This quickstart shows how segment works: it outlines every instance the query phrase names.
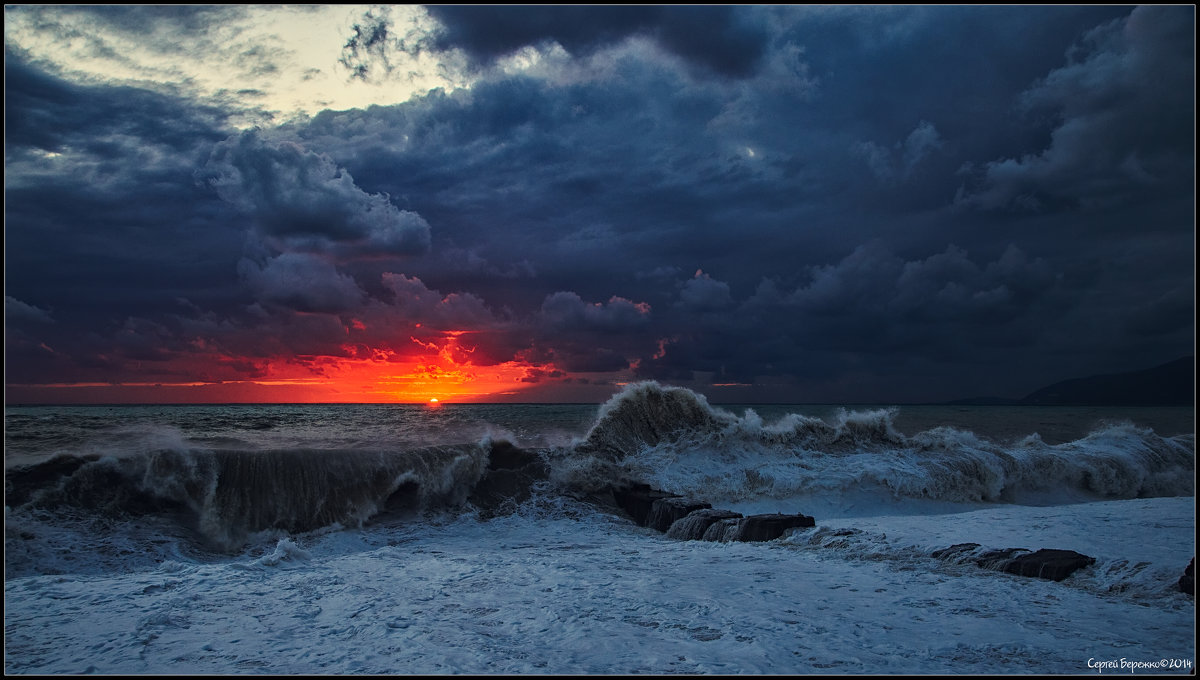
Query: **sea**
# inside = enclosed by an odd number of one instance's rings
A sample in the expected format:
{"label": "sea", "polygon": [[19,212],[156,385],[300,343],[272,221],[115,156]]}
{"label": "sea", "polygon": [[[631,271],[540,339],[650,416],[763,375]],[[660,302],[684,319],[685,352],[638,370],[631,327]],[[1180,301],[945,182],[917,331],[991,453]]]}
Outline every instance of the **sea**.
{"label": "sea", "polygon": [[[1178,585],[1196,550],[1194,409],[967,406],[713,405],[695,391],[648,382],[623,386],[605,404],[485,404],[5,406],[4,670],[8,674],[236,674],[259,675],[538,674],[1194,674],[1196,601]],[[767,541],[685,540],[634,521],[613,494],[640,485],[745,515],[802,513],[815,521]],[[1060,581],[1005,572],[981,557],[1013,548],[1071,550],[1095,559]]]}

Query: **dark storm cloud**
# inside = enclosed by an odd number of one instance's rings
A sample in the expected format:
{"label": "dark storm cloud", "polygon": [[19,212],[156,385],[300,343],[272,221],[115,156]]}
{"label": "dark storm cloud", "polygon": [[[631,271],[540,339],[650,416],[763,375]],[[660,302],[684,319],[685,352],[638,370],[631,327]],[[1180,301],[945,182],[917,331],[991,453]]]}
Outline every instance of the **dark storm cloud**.
{"label": "dark storm cloud", "polygon": [[381,257],[424,253],[429,248],[430,226],[417,213],[396,209],[384,195],[366,193],[356,186],[349,173],[335,165],[327,156],[309,151],[292,142],[267,143],[254,132],[246,132],[216,145],[204,170],[198,176],[225,200],[254,216],[264,238],[277,249],[329,254],[341,258]]}
{"label": "dark storm cloud", "polygon": [[551,6],[527,7],[518,12],[504,6],[433,5],[426,8],[446,29],[437,42],[440,48],[459,47],[478,61],[486,62],[511,53],[524,46],[536,46],[552,39],[573,55],[583,56],[632,36],[644,36],[654,39],[664,48],[709,73],[738,78],[750,75],[764,56],[766,31],[748,9],[731,6]]}
{"label": "dark storm cloud", "polygon": [[909,336],[908,342],[919,343],[933,351],[945,351],[937,337],[911,336],[914,331],[936,336],[940,332],[928,322],[978,322],[981,333],[989,335],[995,331],[987,326],[1001,326],[1015,316],[1029,313],[1038,299],[1052,290],[1057,280],[1045,261],[1029,258],[1015,246],[1010,246],[999,259],[981,267],[971,260],[965,251],[952,245],[944,251],[920,260],[906,262],[875,244],[868,244],[857,249],[837,264],[811,268],[811,282],[783,298],[784,305],[794,305],[806,315],[836,319],[870,319],[884,335],[871,337],[839,333],[829,339],[841,344],[856,341],[866,347],[885,347],[889,336]]}
{"label": "dark storm cloud", "polygon": [[61,151],[65,145],[92,151],[102,157],[121,152],[112,139],[118,136],[135,137],[149,144],[168,147],[175,153],[184,152],[212,139],[224,124],[228,113],[209,106],[198,105],[153,92],[129,86],[88,86],[71,83],[29,64],[25,58],[5,45],[5,118],[6,149],[10,152],[32,147],[48,151]]}
{"label": "dark storm cloud", "polygon": [[[705,129],[722,110],[722,93],[680,85],[675,74],[651,64],[631,62],[622,77],[559,87],[533,79],[518,77],[478,83],[469,93],[434,94],[395,108],[323,113],[295,132],[312,148],[326,150],[337,163],[348,168],[364,191],[385,192],[399,205],[417,212],[434,224],[434,255],[445,245],[471,244],[474,255],[487,263],[529,263],[543,284],[535,287],[496,284],[495,294],[515,293],[499,302],[532,307],[556,289],[572,290],[589,299],[606,299],[614,294],[637,300],[631,274],[671,265],[692,272],[728,241],[731,221],[767,231],[787,225],[799,206],[794,197],[810,192],[795,180],[779,182],[781,160],[765,151],[760,159],[747,158],[745,146]],[[425,267],[416,273],[439,287],[443,272]],[[748,251],[778,247],[779,243],[746,239]],[[613,273],[625,289],[608,289]],[[790,236],[803,239],[807,234],[794,230]]]}
{"label": "dark storm cloud", "polygon": [[[697,371],[711,373],[713,381],[750,382],[772,375],[814,384],[857,367],[870,366],[881,380],[904,363],[919,359],[932,363],[982,361],[1010,349],[1036,347],[1048,321],[1070,307],[1060,277],[1043,260],[1031,258],[1012,245],[997,260],[980,264],[957,246],[918,260],[905,261],[876,242],[858,248],[837,263],[809,268],[806,282],[792,290],[766,278],[751,295],[734,303],[722,294],[724,312],[718,316],[692,315],[674,318],[658,329],[667,338],[655,356],[644,355],[637,365],[640,376],[685,381]],[[722,282],[709,278],[707,287],[720,291]],[[909,395],[922,394],[914,388]]]}
{"label": "dark storm cloud", "polygon": [[[207,308],[227,309],[243,297],[235,268],[245,240],[245,225],[208,190],[195,185],[192,175],[216,142],[230,135],[225,111],[137,87],[76,84],[32,66],[22,54],[6,49],[5,293],[33,307],[52,311],[56,322],[36,331],[36,342],[24,346],[7,342],[7,366],[25,381],[64,382],[119,379],[123,360],[160,360],[187,344],[173,335],[167,317],[180,311],[180,298]],[[131,318],[157,325],[154,334],[141,325],[129,328]]]}
{"label": "dark storm cloud", "polygon": [[[1076,63],[1095,76],[1094,35],[1125,29],[1129,9],[1089,8],[964,8],[861,8],[856,11],[777,8],[778,29],[756,75],[736,84],[683,80],[666,65],[626,55],[616,60],[618,77],[599,76],[557,83],[517,75],[480,81],[468,93],[436,94],[394,108],[322,114],[294,133],[347,167],[365,191],[384,192],[437,225],[433,243],[469,244],[480,262],[529,261],[537,279],[507,283],[481,273],[469,284],[490,304],[530,310],[556,290],[572,290],[583,300],[617,297],[648,302],[656,311],[640,345],[613,348],[606,365],[640,360],[640,371],[679,379],[700,370],[752,381],[756,375],[813,376],[812,353],[822,354],[823,372],[873,357],[875,368],[908,366],[907,356],[923,356],[921,370],[953,373],[952,362],[965,362],[1007,389],[1022,389],[999,357],[1022,346],[1056,355],[1063,371],[1088,371],[1111,360],[1148,363],[1179,352],[1177,334],[1159,334],[1134,356],[1118,359],[1139,299],[1169,300],[1193,278],[1189,264],[1165,260],[1191,248],[1190,190],[1164,182],[1170,200],[1150,214],[1061,211],[1055,221],[971,212],[962,196],[983,196],[977,169],[1012,158],[1036,159],[1056,145],[1063,122],[1054,117],[1070,108],[1048,88]],[[1174,93],[1141,86],[1136,92],[1074,105],[1135,124],[1126,111],[1179,111],[1124,138],[1154,137],[1165,157],[1191,158],[1192,135],[1172,122],[1193,110]],[[1177,72],[1190,73],[1190,59],[1165,56],[1164,71],[1181,93],[1194,90]],[[439,288],[451,281],[427,259],[409,270]],[[1170,236],[1140,243],[1138,222]],[[1181,327],[1157,315],[1137,328]],[[1132,247],[1144,256],[1102,269]],[[772,285],[787,302],[763,305]],[[1181,314],[1184,306],[1162,302],[1162,314]],[[1055,367],[1027,362],[1029,377]],[[949,377],[928,380],[948,390]],[[1119,189],[1141,192],[1136,181]],[[1085,240],[1099,229],[1107,238]]]}
{"label": "dark storm cloud", "polygon": [[[438,91],[392,106],[323,113],[271,129],[232,135],[217,111],[137,89],[72,85],[15,59],[9,70],[6,279],[26,342],[9,358],[77,379],[112,377],[136,358],[165,372],[171,358],[202,351],[223,356],[206,376],[260,375],[278,356],[319,367],[317,359],[447,351],[482,366],[516,359],[538,365],[525,378],[543,387],[582,372],[633,374],[692,384],[753,383],[791,400],[945,399],[984,394],[1016,396],[1056,379],[1147,367],[1189,352],[1194,342],[1194,49],[1192,8],[1026,7],[693,8],[692,43],[670,42],[689,24],[679,8],[522,8],[432,7],[447,30],[438,49],[457,45],[483,61],[553,38],[574,56],[522,73],[483,68],[468,90]],[[382,34],[365,24],[343,54],[371,67],[400,47],[389,23]],[[704,70],[736,78],[701,77],[630,37],[647,37]],[[54,323],[35,323],[37,309],[50,313]]]}
{"label": "dark storm cloud", "polygon": [[1193,153],[1179,141],[1187,139],[1194,125],[1194,8],[1138,6],[1126,19],[1113,20],[1090,31],[1069,51],[1067,64],[1055,69],[1022,94],[1021,104],[1029,111],[1049,110],[1059,121],[1051,135],[1050,144],[1038,153],[987,162],[979,187],[959,197],[965,204],[987,208],[1053,209],[1066,202],[1096,209],[1154,196],[1164,188],[1173,189],[1193,183]]}
{"label": "dark storm cloud", "polygon": [[[190,179],[211,144],[229,135],[223,111],[132,87],[79,86],[31,66],[20,54],[6,50],[5,110],[6,120],[6,283],[8,292],[22,301],[62,312],[62,322],[130,313],[130,305],[171,308],[177,296],[204,297],[233,281],[230,256],[241,251],[242,234],[228,219],[233,216]],[[187,257],[180,257],[180,244],[187,244]]]}
{"label": "dark storm cloud", "polygon": [[915,129],[902,141],[895,144],[893,148],[884,147],[872,141],[862,142],[855,146],[854,151],[862,156],[873,173],[883,182],[900,182],[909,178],[915,169],[926,157],[942,148],[943,143],[935,127],[927,121],[921,121]]}

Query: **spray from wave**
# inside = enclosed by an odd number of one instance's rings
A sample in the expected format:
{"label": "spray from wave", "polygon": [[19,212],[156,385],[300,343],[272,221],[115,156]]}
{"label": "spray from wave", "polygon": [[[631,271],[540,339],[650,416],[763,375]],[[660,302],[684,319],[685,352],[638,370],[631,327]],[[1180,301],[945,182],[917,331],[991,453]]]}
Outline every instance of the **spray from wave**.
{"label": "spray from wave", "polygon": [[827,420],[794,413],[769,424],[750,409],[741,417],[709,405],[705,397],[686,389],[645,382],[628,386],[601,407],[596,422],[585,437],[556,462],[551,477],[567,488],[595,491],[615,482],[643,482],[662,490],[711,501],[733,502],[760,499],[807,499],[851,496],[886,501],[921,499],[957,503],[1002,502],[1064,503],[1087,500],[1194,494],[1194,434],[1167,438],[1128,423],[1109,424],[1073,442],[1049,446],[1033,435],[1011,445],[992,442],[967,431],[943,426],[906,437],[894,428],[895,409],[843,412]]}

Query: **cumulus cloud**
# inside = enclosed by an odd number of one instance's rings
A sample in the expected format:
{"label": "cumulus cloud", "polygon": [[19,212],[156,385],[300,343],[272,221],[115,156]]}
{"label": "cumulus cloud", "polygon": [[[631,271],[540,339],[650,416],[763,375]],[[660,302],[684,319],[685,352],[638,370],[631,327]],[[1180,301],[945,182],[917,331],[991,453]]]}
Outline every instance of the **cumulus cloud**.
{"label": "cumulus cloud", "polygon": [[647,345],[649,329],[652,321],[650,305],[615,296],[606,303],[590,303],[574,292],[560,291],[546,297],[540,310],[533,320],[534,334],[530,348],[520,354],[530,361],[551,362],[562,370],[573,372],[608,372],[628,369],[632,358]]}
{"label": "cumulus cloud", "polygon": [[341,273],[328,261],[306,253],[284,253],[260,265],[244,258],[239,264],[239,271],[258,300],[266,304],[276,305],[302,312],[335,313],[355,309],[361,302],[365,294],[351,277]]}
{"label": "cumulus cloud", "polygon": [[413,322],[419,322],[432,328],[445,330],[486,328],[496,323],[496,317],[486,306],[482,299],[472,293],[452,293],[445,295],[429,288],[418,278],[386,271],[382,276],[383,285],[395,296],[389,303],[390,310],[396,315]]}
{"label": "cumulus cloud", "polygon": [[53,320],[49,312],[34,305],[30,305],[10,296],[5,295],[5,322],[10,325],[14,324],[33,323],[37,324],[52,323]]}
{"label": "cumulus cloud", "polygon": [[422,254],[430,248],[430,226],[419,214],[396,208],[385,195],[368,193],[359,188],[346,170],[338,167],[329,157],[306,149],[293,141],[269,142],[252,130],[235,136],[216,145],[200,177],[224,199],[252,215],[263,238],[279,250],[327,254],[344,259]]}
{"label": "cumulus cloud", "polygon": [[943,147],[943,141],[933,124],[923,120],[917,126],[905,139],[896,143],[891,149],[870,141],[860,142],[853,147],[855,152],[864,159],[873,174],[883,182],[894,182],[907,179],[921,162],[933,153]]}
{"label": "cumulus cloud", "polygon": [[349,74],[351,79],[376,84],[403,80],[410,84],[430,80],[432,73],[449,85],[461,85],[459,73],[467,67],[458,54],[451,50],[440,50],[435,43],[433,32],[435,26],[423,8],[411,7],[399,9],[388,6],[376,6],[365,11],[352,22],[349,36],[345,41],[338,62]]}
{"label": "cumulus cloud", "polygon": [[729,306],[732,302],[729,285],[725,282],[713,279],[701,270],[697,270],[694,276],[683,284],[680,291],[678,304],[682,307],[692,311],[716,311]]}
{"label": "cumulus cloud", "polygon": [[546,298],[541,309],[541,315],[545,324],[557,330],[589,330],[601,332],[621,332],[645,326],[649,320],[651,309],[647,303],[635,303],[629,300],[615,296],[606,303],[586,303],[577,293],[565,291],[554,293]]}

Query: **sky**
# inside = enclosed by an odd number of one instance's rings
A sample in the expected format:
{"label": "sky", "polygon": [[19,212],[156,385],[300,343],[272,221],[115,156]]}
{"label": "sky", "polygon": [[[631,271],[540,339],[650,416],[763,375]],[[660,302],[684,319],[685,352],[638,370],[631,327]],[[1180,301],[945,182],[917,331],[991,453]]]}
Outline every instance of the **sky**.
{"label": "sky", "polygon": [[5,5],[5,398],[8,403],[367,402],[598,402],[629,382],[649,380],[696,389],[714,402],[919,403],[987,396],[1019,397],[1061,379],[1149,368],[1193,353],[1195,340],[1195,8],[1188,6],[77,6]]}

